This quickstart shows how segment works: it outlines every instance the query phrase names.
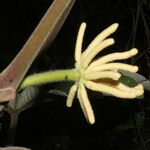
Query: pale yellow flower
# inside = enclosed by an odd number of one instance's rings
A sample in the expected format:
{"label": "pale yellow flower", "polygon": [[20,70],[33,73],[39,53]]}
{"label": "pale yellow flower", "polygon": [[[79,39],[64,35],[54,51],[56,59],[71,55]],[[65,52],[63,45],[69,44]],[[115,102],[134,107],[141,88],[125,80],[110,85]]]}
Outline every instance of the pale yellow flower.
{"label": "pale yellow flower", "polygon": [[143,91],[143,86],[140,84],[134,87],[129,87],[125,85],[122,83],[118,82],[118,80],[121,76],[121,75],[118,70],[123,70],[128,71],[133,73],[138,71],[138,67],[136,66],[131,65],[118,62],[113,62],[113,61],[126,59],[131,57],[137,54],[138,52],[136,48],[134,48],[129,51],[116,53],[112,53],[105,56],[101,57],[94,61],[93,60],[94,57],[101,51],[107,47],[113,44],[114,44],[114,40],[115,39],[111,38],[106,39],[109,35],[116,31],[118,25],[117,23],[113,24],[107,28],[103,31],[92,41],[84,52],[82,52],[82,46],[83,38],[86,26],[86,23],[82,23],[79,30],[76,43],[75,52],[75,69],[79,72],[80,76],[80,78],[70,89],[66,103],[67,107],[71,107],[74,98],[76,93],[77,93],[77,97],[81,106],[81,107],[86,118],[89,123],[93,124],[95,121],[94,113],[87,94],[86,88],[95,91],[106,93],[116,97],[132,99],[137,97],[143,94],[144,90]]}

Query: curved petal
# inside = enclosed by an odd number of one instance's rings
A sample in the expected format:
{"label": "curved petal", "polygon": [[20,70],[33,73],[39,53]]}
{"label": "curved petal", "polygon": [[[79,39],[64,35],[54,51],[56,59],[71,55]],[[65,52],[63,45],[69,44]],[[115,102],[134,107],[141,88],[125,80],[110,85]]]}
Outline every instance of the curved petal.
{"label": "curved petal", "polygon": [[101,92],[113,95],[113,96],[121,98],[127,98],[131,99],[136,98],[136,93],[127,91],[123,91],[112,86],[103,84],[101,83],[95,83],[91,81],[88,81],[84,80],[84,82],[85,86],[91,90],[99,92]]}
{"label": "curved petal", "polygon": [[131,65],[123,63],[107,63],[109,64],[105,64],[98,66],[93,67],[95,68],[87,68],[85,72],[86,73],[88,73],[93,71],[97,71],[112,70],[116,69],[119,70],[123,70],[131,72],[137,72],[138,71],[138,67],[136,66]]}
{"label": "curved petal", "polygon": [[91,69],[89,68],[93,68],[100,65],[105,64],[111,61],[121,60],[129,58],[137,54],[138,52],[139,51],[135,48],[134,48],[129,51],[117,53],[112,53],[102,57],[95,61],[90,64],[88,68]]}
{"label": "curved petal", "polygon": [[121,90],[126,92],[126,91],[135,93],[137,97],[138,96],[141,96],[144,92],[143,85],[139,84],[137,86],[133,87],[129,87],[121,83],[120,83],[115,87]]}
{"label": "curved petal", "polygon": [[93,110],[89,100],[88,97],[85,87],[83,84],[84,83],[79,83],[78,97],[81,107],[88,122],[91,124],[95,123],[95,118]]}
{"label": "curved petal", "polygon": [[77,37],[77,39],[75,49],[75,60],[79,65],[80,63],[81,57],[82,45],[84,34],[86,27],[86,23],[83,22],[80,27],[79,30]]}
{"label": "curved petal", "polygon": [[85,73],[83,76],[83,78],[86,80],[94,80],[102,78],[109,78],[114,80],[118,80],[121,76],[121,74],[117,72],[109,71],[97,71],[99,72],[95,72]]}
{"label": "curved petal", "polygon": [[67,107],[71,107],[73,102],[74,97],[76,93],[78,87],[77,84],[75,84],[70,88],[69,93],[67,98],[66,105]]}
{"label": "curved petal", "polygon": [[93,48],[97,46],[99,44],[110,35],[115,32],[119,25],[118,23],[115,23],[113,24],[104,30],[98,35],[94,38],[94,40],[90,43],[88,47],[83,53],[82,58],[84,59],[87,55],[87,53],[88,55],[90,51],[94,49]]}
{"label": "curved petal", "polygon": [[84,69],[87,68],[87,67],[93,58],[101,51],[107,47],[113,44],[114,44],[114,39],[110,38],[108,39],[107,39],[103,41],[100,43],[98,44],[100,45],[98,45],[91,50],[86,56],[85,58],[82,58],[81,62],[82,60],[82,66]]}

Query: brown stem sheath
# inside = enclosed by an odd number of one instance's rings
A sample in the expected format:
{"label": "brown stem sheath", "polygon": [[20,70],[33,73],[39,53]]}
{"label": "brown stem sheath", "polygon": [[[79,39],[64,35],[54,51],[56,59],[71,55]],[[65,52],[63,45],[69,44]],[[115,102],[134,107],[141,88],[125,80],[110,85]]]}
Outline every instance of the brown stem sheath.
{"label": "brown stem sheath", "polygon": [[0,75],[0,102],[9,101],[13,99],[15,99],[16,94],[16,90],[21,82],[27,71],[31,65],[34,60],[42,50],[51,44],[65,20],[69,12],[72,7],[75,0],[54,0],[54,1],[50,7],[47,11],[42,19],[34,31],[25,44],[21,50],[14,59],[9,65]]}

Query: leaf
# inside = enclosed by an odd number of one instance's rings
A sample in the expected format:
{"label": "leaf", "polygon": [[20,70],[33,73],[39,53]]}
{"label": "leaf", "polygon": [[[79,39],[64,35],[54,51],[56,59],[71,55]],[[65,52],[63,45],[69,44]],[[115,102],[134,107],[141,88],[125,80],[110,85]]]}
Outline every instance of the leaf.
{"label": "leaf", "polygon": [[69,92],[69,90],[74,83],[75,82],[59,82],[61,83],[56,83],[54,87],[53,86],[52,91],[51,89],[48,93],[56,95],[63,96],[67,97]]}
{"label": "leaf", "polygon": [[134,87],[138,85],[138,84],[134,79],[129,77],[122,74],[119,80],[120,82],[129,87]]}
{"label": "leaf", "polygon": [[7,105],[8,109],[17,110],[15,111],[21,112],[30,107],[35,103],[35,100],[39,92],[39,87],[32,86],[30,87],[29,87],[24,90],[19,94],[17,96],[16,100],[10,101]]}
{"label": "leaf", "polygon": [[122,76],[127,76],[125,77],[126,81],[124,81],[129,87],[131,85],[132,87],[132,83],[134,85],[135,84],[134,81],[137,83],[139,83],[143,85],[144,89],[150,91],[150,81],[143,76],[137,73],[133,73],[125,71],[119,71],[124,75]]}
{"label": "leaf", "polygon": [[67,97],[68,96],[67,93],[64,92],[56,89],[57,90],[53,89],[55,90],[50,90],[49,93],[52,94],[56,95],[63,96]]}

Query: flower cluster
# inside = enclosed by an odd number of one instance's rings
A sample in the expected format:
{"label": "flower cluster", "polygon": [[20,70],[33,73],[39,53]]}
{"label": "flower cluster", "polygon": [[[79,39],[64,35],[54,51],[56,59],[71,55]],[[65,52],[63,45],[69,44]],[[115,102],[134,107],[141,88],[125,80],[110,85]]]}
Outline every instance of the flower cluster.
{"label": "flower cluster", "polygon": [[143,94],[144,90],[143,91],[143,86],[140,84],[134,87],[129,87],[118,81],[118,80],[121,76],[119,70],[123,70],[128,71],[134,73],[138,71],[138,67],[136,66],[131,65],[118,62],[113,62],[113,61],[126,59],[131,57],[137,54],[138,50],[135,48],[125,52],[113,53],[107,55],[99,58],[98,59],[93,61],[93,58],[101,51],[107,47],[113,44],[114,44],[114,40],[115,39],[111,38],[106,39],[108,36],[115,32],[118,26],[117,22],[113,24],[100,33],[99,35],[95,37],[93,41],[92,41],[84,52],[82,52],[82,46],[83,38],[86,26],[86,23],[82,23],[79,30],[76,43],[75,52],[75,68],[79,73],[81,78],[77,81],[75,83],[70,89],[67,100],[66,105],[71,108],[75,94],[77,93],[77,97],[78,99],[84,114],[86,118],[89,123],[93,124],[95,121],[94,113],[87,94],[86,88],[95,91],[106,93],[116,97],[132,99],[137,97]]}

